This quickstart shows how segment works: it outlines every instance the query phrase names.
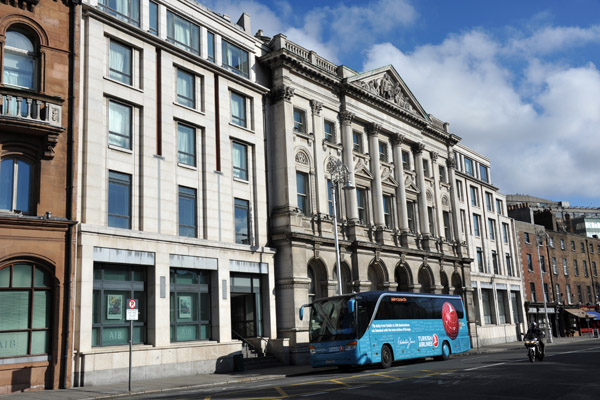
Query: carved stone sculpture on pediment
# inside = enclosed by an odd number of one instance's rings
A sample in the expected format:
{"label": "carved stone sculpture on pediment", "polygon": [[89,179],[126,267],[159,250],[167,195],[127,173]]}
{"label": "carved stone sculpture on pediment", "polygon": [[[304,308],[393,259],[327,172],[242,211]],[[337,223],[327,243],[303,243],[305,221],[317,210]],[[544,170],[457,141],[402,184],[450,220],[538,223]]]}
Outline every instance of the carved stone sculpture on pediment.
{"label": "carved stone sculpture on pediment", "polygon": [[339,113],[339,117],[340,121],[343,125],[347,125],[350,124],[355,115],[355,114],[349,111],[344,110]]}
{"label": "carved stone sculpture on pediment", "polygon": [[356,81],[355,84],[362,89],[387,100],[412,113],[413,109],[409,102],[409,98],[405,96],[399,83],[392,81],[389,74],[385,74],[382,78],[377,79],[373,79],[367,82],[363,81]]}
{"label": "carved stone sculpture on pediment", "polygon": [[298,151],[295,156],[295,161],[300,164],[307,165],[309,165],[309,159],[307,154],[303,151]]}
{"label": "carved stone sculpture on pediment", "polygon": [[323,106],[323,103],[316,100],[310,100],[310,104],[312,113],[314,115],[319,116]]}
{"label": "carved stone sculpture on pediment", "polygon": [[406,175],[405,178],[405,186],[406,190],[409,190],[416,193],[420,193],[421,192],[420,190],[415,183],[414,178],[412,175]]}
{"label": "carved stone sculpture on pediment", "polygon": [[280,85],[280,86],[273,89],[271,93],[274,101],[277,102],[282,101],[280,100],[290,101],[291,99],[294,95],[295,88],[285,85]]}

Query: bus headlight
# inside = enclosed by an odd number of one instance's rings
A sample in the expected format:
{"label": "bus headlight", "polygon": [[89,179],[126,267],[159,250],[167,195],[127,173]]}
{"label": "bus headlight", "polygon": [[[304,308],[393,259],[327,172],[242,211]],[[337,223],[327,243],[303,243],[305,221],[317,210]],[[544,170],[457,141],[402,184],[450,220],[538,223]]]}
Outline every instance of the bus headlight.
{"label": "bus headlight", "polygon": [[351,342],[350,342],[345,345],[345,351],[351,351],[356,349],[357,342],[355,341]]}
{"label": "bus headlight", "polygon": [[316,350],[314,346],[310,345],[309,348],[310,354],[315,354],[316,352]]}

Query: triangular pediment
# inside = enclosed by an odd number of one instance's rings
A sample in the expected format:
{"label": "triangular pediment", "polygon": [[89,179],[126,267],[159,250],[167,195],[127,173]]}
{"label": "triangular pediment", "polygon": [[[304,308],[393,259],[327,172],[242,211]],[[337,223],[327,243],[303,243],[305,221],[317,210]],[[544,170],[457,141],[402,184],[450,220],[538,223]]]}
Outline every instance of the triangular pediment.
{"label": "triangular pediment", "polygon": [[384,168],[382,172],[381,177],[382,185],[386,185],[394,187],[398,187],[398,183],[395,179],[393,175],[393,169],[391,168]]}
{"label": "triangular pediment", "polygon": [[424,119],[429,120],[428,115],[412,93],[406,84],[392,65],[388,65],[380,68],[359,74],[348,78],[348,83],[358,87],[371,94],[391,103],[400,108],[408,112],[419,115]]}
{"label": "triangular pediment", "polygon": [[405,173],[405,189],[407,192],[420,193],[420,189],[417,186],[414,177],[411,175],[406,175]]}
{"label": "triangular pediment", "polygon": [[357,163],[355,165],[355,176],[359,178],[362,178],[368,180],[372,180],[373,176],[370,172],[367,165],[365,164],[364,160],[360,159],[359,159]]}

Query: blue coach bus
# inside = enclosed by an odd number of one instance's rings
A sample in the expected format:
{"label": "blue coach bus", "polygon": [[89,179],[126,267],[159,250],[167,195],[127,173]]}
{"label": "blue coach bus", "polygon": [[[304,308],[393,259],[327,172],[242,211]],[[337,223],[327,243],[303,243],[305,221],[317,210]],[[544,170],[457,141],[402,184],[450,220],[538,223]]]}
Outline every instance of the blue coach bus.
{"label": "blue coach bus", "polygon": [[310,304],[301,306],[299,319],[303,319],[304,307],[311,307],[309,328],[310,344],[310,359],[313,367],[333,365],[343,367],[380,363],[384,369],[390,367],[394,361],[415,358],[434,357],[439,360],[447,360],[452,353],[465,352],[471,348],[466,317],[461,296],[394,292],[372,291],[319,299]]}

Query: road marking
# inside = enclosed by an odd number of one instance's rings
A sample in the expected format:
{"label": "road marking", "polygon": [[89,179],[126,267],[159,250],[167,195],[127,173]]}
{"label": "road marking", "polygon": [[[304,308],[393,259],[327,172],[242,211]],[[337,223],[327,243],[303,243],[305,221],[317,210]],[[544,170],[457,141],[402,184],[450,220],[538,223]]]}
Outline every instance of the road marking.
{"label": "road marking", "polygon": [[368,385],[361,385],[363,386],[350,387],[344,390],[351,390],[363,388],[368,387]]}
{"label": "road marking", "polygon": [[281,395],[285,397],[288,397],[288,394],[279,386],[275,386],[277,387],[274,387],[277,392]]}
{"label": "road marking", "polygon": [[313,396],[317,395],[326,394],[326,392],[315,392],[317,393],[312,393],[301,395],[301,397],[306,397]]}
{"label": "road marking", "polygon": [[331,379],[330,381],[338,384],[346,386],[346,387],[350,387],[351,385],[344,382],[339,381],[341,380],[335,379]]}
{"label": "road marking", "polygon": [[504,363],[499,363],[487,365],[465,369],[465,371],[471,371],[486,368],[502,365],[507,364],[503,362]]}

